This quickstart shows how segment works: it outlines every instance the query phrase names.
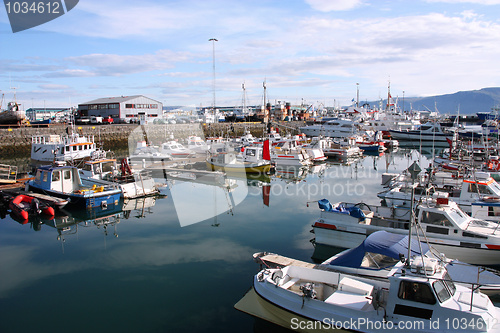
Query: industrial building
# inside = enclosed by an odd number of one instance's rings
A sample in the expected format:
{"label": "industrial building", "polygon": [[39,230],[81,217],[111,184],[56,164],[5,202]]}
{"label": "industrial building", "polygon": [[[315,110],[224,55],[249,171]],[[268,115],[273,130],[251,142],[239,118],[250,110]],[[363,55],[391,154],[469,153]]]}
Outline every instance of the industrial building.
{"label": "industrial building", "polygon": [[126,96],[102,98],[83,103],[78,105],[78,111],[81,117],[86,117],[99,116],[105,118],[112,117],[114,122],[129,123],[139,123],[144,124],[152,122],[156,119],[163,117],[163,104],[160,102],[144,96],[142,95],[137,95],[133,96]]}
{"label": "industrial building", "polygon": [[71,108],[36,108],[32,107],[25,111],[26,116],[30,122],[34,122],[48,120],[48,119],[53,120],[59,120],[62,118],[69,118],[71,114],[72,110]]}

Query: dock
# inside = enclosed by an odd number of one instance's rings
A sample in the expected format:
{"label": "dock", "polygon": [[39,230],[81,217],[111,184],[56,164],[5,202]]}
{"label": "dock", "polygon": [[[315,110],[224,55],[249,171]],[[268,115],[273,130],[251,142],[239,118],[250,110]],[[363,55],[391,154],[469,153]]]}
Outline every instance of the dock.
{"label": "dock", "polygon": [[275,268],[279,267],[282,268],[290,265],[302,267],[307,268],[317,268],[318,265],[290,258],[283,256],[277,254],[264,252],[256,253],[253,256],[255,262],[266,265],[268,267]]}

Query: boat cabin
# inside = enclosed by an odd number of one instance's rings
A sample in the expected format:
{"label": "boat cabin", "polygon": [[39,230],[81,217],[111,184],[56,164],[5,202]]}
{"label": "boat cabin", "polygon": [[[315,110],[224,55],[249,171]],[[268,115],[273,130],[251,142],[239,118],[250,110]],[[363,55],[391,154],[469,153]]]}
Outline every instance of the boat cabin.
{"label": "boat cabin", "polygon": [[84,187],[81,182],[80,176],[76,167],[66,166],[59,167],[47,166],[42,166],[37,169],[34,181],[33,181],[37,188],[44,190],[55,191],[65,193],[71,193],[79,190]]}
{"label": "boat cabin", "polygon": [[89,137],[81,136],[76,133],[67,136],[53,135],[36,135],[32,137],[31,159],[42,162],[67,161],[72,161],[90,158],[97,148],[93,136]]}
{"label": "boat cabin", "polygon": [[81,177],[97,179],[109,179],[116,174],[118,170],[116,160],[114,159],[100,159],[96,160],[86,161],[83,166],[79,171]]}

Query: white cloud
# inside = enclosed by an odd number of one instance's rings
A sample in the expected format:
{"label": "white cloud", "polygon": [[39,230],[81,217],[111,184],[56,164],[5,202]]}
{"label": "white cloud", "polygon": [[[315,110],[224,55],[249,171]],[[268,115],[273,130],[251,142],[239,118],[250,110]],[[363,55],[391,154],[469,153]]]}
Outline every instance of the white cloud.
{"label": "white cloud", "polygon": [[358,7],[363,4],[363,0],[305,0],[313,9],[324,12],[337,11],[341,11],[350,10]]}

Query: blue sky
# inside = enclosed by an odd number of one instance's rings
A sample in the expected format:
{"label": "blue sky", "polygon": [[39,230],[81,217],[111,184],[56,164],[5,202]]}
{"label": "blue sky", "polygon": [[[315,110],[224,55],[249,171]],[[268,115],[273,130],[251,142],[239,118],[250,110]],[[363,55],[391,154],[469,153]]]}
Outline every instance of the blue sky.
{"label": "blue sky", "polygon": [[218,105],[241,105],[243,82],[246,86],[248,104],[262,103],[262,81],[267,80],[268,99],[328,106],[349,104],[356,95],[356,82],[359,86],[361,100],[376,100],[387,95],[387,84],[390,79],[392,96],[425,96],[500,86],[500,0],[410,0],[401,1],[367,0],[189,0],[169,1],[81,0],[74,9],[53,21],[22,32],[12,33],[4,7],[0,8],[0,91],[5,94],[4,106],[13,96],[11,86],[17,87],[17,98],[25,107],[55,107],[75,105],[103,97],[141,94],[161,101],[164,105],[207,106],[212,105],[212,37],[219,40],[215,43],[216,101]]}

